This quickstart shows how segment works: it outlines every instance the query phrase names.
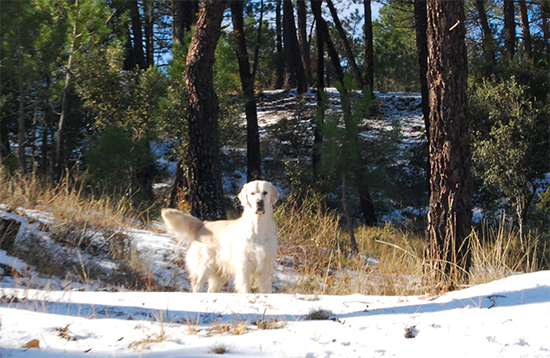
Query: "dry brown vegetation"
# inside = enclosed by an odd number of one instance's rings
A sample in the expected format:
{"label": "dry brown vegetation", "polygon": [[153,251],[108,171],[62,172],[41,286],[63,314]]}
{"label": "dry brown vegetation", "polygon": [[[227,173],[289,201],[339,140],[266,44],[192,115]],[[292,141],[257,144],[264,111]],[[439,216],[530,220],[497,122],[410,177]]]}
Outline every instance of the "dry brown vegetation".
{"label": "dry brown vegetation", "polygon": [[[321,197],[313,195],[299,199],[288,198],[280,203],[275,211],[279,229],[279,263],[291,279],[279,282],[277,292],[288,293],[340,295],[358,293],[373,295],[412,295],[433,294],[449,286],[434,281],[426,269],[424,259],[424,239],[418,231],[396,228],[390,223],[374,227],[357,226],[355,232],[360,254],[350,255],[349,237],[341,225],[341,218],[333,211],[324,208]],[[152,279],[150,271],[139,257],[139,253],[132,246],[131,240],[119,231],[120,227],[137,221],[129,219],[134,209],[125,197],[117,201],[106,195],[95,198],[82,190],[78,185],[67,181],[55,187],[44,183],[32,176],[10,175],[0,172],[0,201],[8,210],[37,209],[48,213],[54,219],[44,228],[59,245],[45,245],[39,238],[30,237],[25,245],[10,252],[35,267],[39,272],[86,283],[96,280],[104,280],[109,276],[109,284],[144,290],[163,290]],[[515,229],[503,221],[493,226],[486,224],[472,231],[470,249],[472,254],[473,268],[466,282],[453,282],[454,287],[482,283],[505,277],[516,272],[532,272],[548,267],[548,244],[536,234],[527,235],[521,240]],[[67,247],[78,248],[83,252],[107,257],[117,263],[116,274],[106,275],[100,266],[68,259],[64,254]],[[101,233],[102,241],[96,244],[92,236]]]}

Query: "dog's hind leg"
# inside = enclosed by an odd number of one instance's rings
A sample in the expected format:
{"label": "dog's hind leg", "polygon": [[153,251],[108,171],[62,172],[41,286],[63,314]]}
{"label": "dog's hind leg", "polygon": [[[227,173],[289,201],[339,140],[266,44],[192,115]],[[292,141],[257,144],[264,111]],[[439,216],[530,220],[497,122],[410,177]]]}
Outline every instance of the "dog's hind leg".
{"label": "dog's hind leg", "polygon": [[210,275],[212,274],[210,270],[204,270],[194,274],[191,281],[192,287],[192,289],[194,293],[201,292],[207,279],[209,279]]}

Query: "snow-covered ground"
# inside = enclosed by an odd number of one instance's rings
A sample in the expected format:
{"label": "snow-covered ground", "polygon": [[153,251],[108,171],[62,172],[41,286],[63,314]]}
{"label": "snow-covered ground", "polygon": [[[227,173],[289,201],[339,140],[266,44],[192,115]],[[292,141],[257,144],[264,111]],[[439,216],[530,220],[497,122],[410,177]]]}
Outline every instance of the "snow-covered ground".
{"label": "snow-covered ground", "polygon": [[[518,275],[502,280],[436,296],[313,296],[276,294],[186,293],[189,284],[174,252],[175,246],[168,236],[157,229],[120,228],[139,252],[139,257],[161,287],[173,287],[175,292],[135,292],[118,288],[111,291],[102,284],[42,276],[35,268],[0,250],[0,336],[0,358],[15,357],[212,357],[223,350],[228,357],[483,357],[550,357],[550,271]],[[424,140],[423,121],[419,106],[420,96],[412,94],[378,94],[382,116],[367,123],[373,132],[390,130],[393,119],[398,118],[404,133],[403,145],[414,145]],[[0,218],[13,219],[22,223],[15,241],[20,244],[31,234],[43,241],[44,246],[57,245],[40,226],[52,223],[53,219],[45,207],[34,210],[8,208],[0,204]],[[284,108],[285,101],[292,102],[293,93],[264,93],[267,99],[259,109],[260,128],[264,131],[278,116],[290,114]],[[115,263],[64,246],[59,248],[78,267],[94,263],[108,269]],[[278,270],[274,282],[274,289],[295,278],[292,273]],[[329,91],[332,105],[338,106],[337,96]],[[311,313],[321,316],[322,320],[309,320]],[[6,268],[13,268],[18,274],[12,278]]]}
{"label": "snow-covered ground", "polygon": [[[0,250],[0,262],[26,274],[30,281],[5,276],[0,283],[0,357],[213,357],[216,349],[226,350],[227,357],[442,357],[550,357],[550,271],[517,275],[495,282],[437,296],[391,297],[358,295],[344,296],[310,296],[283,294],[254,294],[163,292],[109,292],[97,289],[94,285],[70,284],[54,278],[47,279],[33,272],[31,267]],[[144,230],[125,229],[160,282],[181,285],[185,277],[179,268],[172,264],[174,245],[166,234]],[[24,222],[18,240],[33,230],[34,220]],[[309,320],[308,315],[313,312],[325,314],[322,320]],[[21,215],[0,211],[0,216],[23,219]],[[27,217],[37,217],[39,212],[29,212]]]}

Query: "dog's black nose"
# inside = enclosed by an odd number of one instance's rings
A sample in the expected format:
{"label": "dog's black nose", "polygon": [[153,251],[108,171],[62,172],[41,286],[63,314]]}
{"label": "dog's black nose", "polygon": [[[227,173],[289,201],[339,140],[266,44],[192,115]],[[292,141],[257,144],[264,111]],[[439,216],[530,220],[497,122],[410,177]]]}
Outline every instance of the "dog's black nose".
{"label": "dog's black nose", "polygon": [[256,201],[256,213],[265,213],[265,208],[264,201],[260,199]]}

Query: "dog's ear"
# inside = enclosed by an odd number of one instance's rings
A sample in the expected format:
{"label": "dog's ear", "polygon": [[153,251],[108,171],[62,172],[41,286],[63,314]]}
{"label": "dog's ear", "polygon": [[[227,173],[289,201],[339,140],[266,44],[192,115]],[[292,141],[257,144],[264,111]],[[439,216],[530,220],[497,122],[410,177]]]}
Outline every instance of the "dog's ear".
{"label": "dog's ear", "polygon": [[274,205],[277,201],[279,196],[279,192],[275,186],[271,184],[270,183],[271,189],[271,204]]}
{"label": "dog's ear", "polygon": [[238,196],[240,202],[243,207],[246,207],[248,204],[248,197],[246,191],[247,184],[245,184],[241,190]]}

